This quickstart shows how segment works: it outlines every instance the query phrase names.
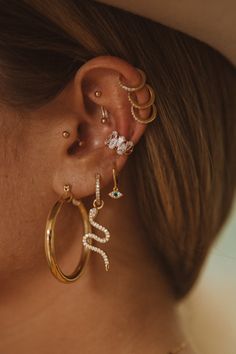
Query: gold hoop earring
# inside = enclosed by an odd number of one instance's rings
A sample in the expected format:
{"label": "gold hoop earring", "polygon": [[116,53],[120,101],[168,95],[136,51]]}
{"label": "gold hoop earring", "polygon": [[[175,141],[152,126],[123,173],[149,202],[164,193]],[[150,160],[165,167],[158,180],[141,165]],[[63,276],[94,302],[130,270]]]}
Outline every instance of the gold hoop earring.
{"label": "gold hoop earring", "polygon": [[134,119],[140,123],[145,123],[143,124],[149,123],[153,121],[154,121],[157,116],[157,109],[154,103],[151,107],[152,107],[152,113],[150,117],[143,119],[136,114],[135,111],[136,108],[135,107],[131,105],[131,112]]}
{"label": "gold hoop earring", "polygon": [[123,89],[129,92],[133,92],[141,90],[144,86],[146,82],[146,75],[142,70],[137,68],[137,70],[140,74],[141,78],[141,83],[136,87],[129,87],[125,85],[125,84],[121,82],[121,75],[120,75],[118,80],[119,84],[121,87]]}
{"label": "gold hoop earring", "polygon": [[71,192],[71,186],[65,184],[64,189],[64,193],[60,199],[56,202],[50,211],[47,220],[45,234],[45,252],[47,261],[51,271],[55,278],[64,283],[71,283],[77,280],[82,275],[89,258],[89,249],[82,248],[82,254],[78,264],[76,268],[73,273],[69,275],[65,275],[60,268],[57,262],[55,255],[55,226],[58,215],[62,207],[65,202],[71,203],[76,206],[77,206],[79,210],[82,217],[84,228],[85,233],[91,232],[91,226],[88,219],[88,215],[86,210],[82,202],[74,198]]}
{"label": "gold hoop earring", "polygon": [[[131,104],[131,113],[134,119],[140,123],[144,124],[151,123],[157,116],[157,109],[154,103],[155,101],[155,95],[154,91],[150,85],[146,84],[146,74],[141,70],[137,68],[137,69],[141,76],[141,82],[139,86],[135,87],[129,87],[125,85],[121,82],[120,77],[119,75],[118,82],[121,88],[127,91],[128,91],[128,99]],[[133,99],[132,94],[132,93],[140,90],[146,86],[150,94],[150,98],[149,98],[148,102],[144,103],[145,104],[140,104]],[[143,119],[136,114],[134,110],[141,109],[145,109],[150,107],[152,107],[152,111],[151,116],[145,119]]]}
{"label": "gold hoop earring", "polygon": [[95,186],[96,193],[96,197],[93,203],[93,208],[90,209],[89,214],[89,221],[91,225],[92,226],[96,229],[104,233],[105,237],[102,238],[91,232],[87,233],[83,236],[83,243],[84,247],[93,251],[96,252],[101,255],[104,261],[105,266],[105,270],[108,271],[109,269],[109,260],[107,254],[101,249],[95,246],[94,246],[90,243],[87,242],[90,240],[94,240],[101,243],[105,243],[109,241],[110,237],[110,232],[103,226],[99,224],[94,220],[97,216],[99,212],[99,210],[103,208],[104,204],[104,202],[101,198],[100,193],[100,182],[101,176],[100,174],[96,174],[96,188]]}
{"label": "gold hoop earring", "polygon": [[147,88],[150,94],[150,98],[149,98],[148,102],[147,102],[143,104],[137,104],[139,103],[133,100],[135,99],[133,99],[130,91],[128,94],[128,98],[132,106],[138,109],[144,109],[148,108],[154,104],[155,100],[155,95],[154,91],[150,85],[146,84],[146,88]]}

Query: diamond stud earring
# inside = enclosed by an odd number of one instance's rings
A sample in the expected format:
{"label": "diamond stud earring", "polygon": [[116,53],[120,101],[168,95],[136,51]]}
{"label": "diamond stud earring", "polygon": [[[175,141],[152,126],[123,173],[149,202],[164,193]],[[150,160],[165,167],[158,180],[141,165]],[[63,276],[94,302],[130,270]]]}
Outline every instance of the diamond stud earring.
{"label": "diamond stud earring", "polygon": [[109,193],[109,196],[114,199],[118,199],[122,197],[124,195],[119,191],[117,178],[116,174],[116,171],[114,167],[113,169],[113,176],[114,186],[112,192]]}

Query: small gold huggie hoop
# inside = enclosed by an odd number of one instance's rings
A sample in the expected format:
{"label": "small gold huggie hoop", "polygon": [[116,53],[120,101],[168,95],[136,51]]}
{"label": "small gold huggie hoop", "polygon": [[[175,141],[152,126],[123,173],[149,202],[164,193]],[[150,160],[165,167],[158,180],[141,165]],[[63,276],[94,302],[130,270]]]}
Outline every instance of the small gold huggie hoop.
{"label": "small gold huggie hoop", "polygon": [[71,283],[75,281],[82,275],[89,258],[90,251],[87,247],[86,250],[83,246],[81,257],[77,266],[73,273],[69,275],[65,275],[60,268],[56,260],[55,253],[55,247],[54,243],[55,237],[55,226],[58,215],[64,203],[66,202],[70,203],[70,202],[78,208],[82,217],[84,228],[84,233],[91,233],[91,226],[88,219],[88,214],[83,204],[80,200],[76,200],[73,196],[71,192],[71,187],[68,185],[64,185],[64,193],[62,197],[56,202],[50,211],[47,220],[45,234],[45,252],[47,261],[51,271],[55,278],[64,283]]}
{"label": "small gold huggie hoop", "polygon": [[118,81],[120,86],[125,90],[129,92],[133,92],[141,90],[145,85],[146,81],[146,75],[142,70],[137,68],[137,71],[140,73],[141,77],[141,84],[140,82],[139,86],[135,87],[129,87],[125,85],[125,84],[121,82],[120,76],[119,75],[119,79]]}
{"label": "small gold huggie hoop", "polygon": [[150,85],[146,84],[146,88],[148,89],[150,94],[150,98],[149,98],[148,102],[147,102],[143,104],[138,104],[132,97],[131,92],[128,93],[128,98],[132,106],[138,109],[145,109],[153,105],[155,101],[155,96],[154,91]]}
{"label": "small gold huggie hoop", "polygon": [[135,111],[136,108],[135,107],[131,105],[131,112],[134,119],[140,123],[149,123],[153,121],[154,121],[157,116],[157,109],[154,103],[151,107],[152,107],[152,113],[150,117],[143,119],[136,114]]}

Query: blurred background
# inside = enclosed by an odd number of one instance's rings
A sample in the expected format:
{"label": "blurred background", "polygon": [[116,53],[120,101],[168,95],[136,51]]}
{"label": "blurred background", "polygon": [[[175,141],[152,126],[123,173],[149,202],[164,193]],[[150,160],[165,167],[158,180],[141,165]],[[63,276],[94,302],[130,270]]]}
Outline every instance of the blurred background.
{"label": "blurred background", "polygon": [[181,303],[179,308],[186,332],[193,341],[200,354],[236,354],[236,200],[231,214],[209,256],[198,282],[190,295]]}

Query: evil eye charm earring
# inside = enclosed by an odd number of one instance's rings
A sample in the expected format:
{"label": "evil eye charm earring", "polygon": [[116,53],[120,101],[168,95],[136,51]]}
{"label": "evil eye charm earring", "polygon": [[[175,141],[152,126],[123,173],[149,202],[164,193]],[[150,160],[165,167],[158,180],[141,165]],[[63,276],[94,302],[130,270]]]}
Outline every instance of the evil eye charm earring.
{"label": "evil eye charm earring", "polygon": [[116,171],[114,167],[113,169],[113,176],[114,186],[112,192],[109,193],[109,196],[114,199],[118,199],[122,197],[124,195],[119,191],[117,178],[116,174]]}

